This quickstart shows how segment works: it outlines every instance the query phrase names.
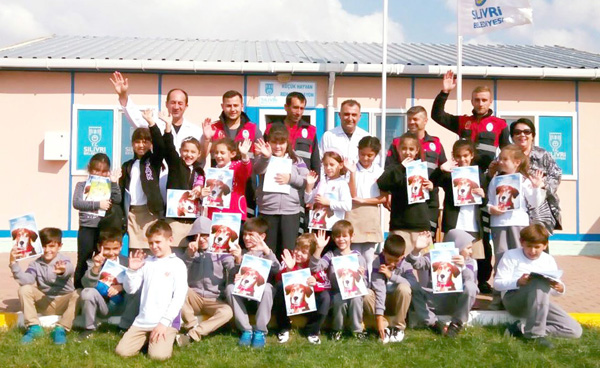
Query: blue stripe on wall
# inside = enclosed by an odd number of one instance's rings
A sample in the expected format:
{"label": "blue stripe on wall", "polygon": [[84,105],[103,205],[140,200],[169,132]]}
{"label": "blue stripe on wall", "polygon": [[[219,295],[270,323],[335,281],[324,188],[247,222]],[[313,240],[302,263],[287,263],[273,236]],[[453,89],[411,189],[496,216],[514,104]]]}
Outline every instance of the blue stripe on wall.
{"label": "blue stripe on wall", "polygon": [[580,235],[580,174],[579,170],[580,162],[580,155],[579,128],[580,128],[579,123],[579,85],[578,81],[575,81],[575,106],[577,117],[576,123],[577,125],[577,138],[576,136],[577,144],[577,166],[576,171],[577,175],[576,186],[576,233]]}
{"label": "blue stripe on wall", "polygon": [[157,104],[158,106],[158,111],[161,111],[161,106],[162,106],[161,102],[162,88],[162,74],[158,74],[157,96],[158,100]]}

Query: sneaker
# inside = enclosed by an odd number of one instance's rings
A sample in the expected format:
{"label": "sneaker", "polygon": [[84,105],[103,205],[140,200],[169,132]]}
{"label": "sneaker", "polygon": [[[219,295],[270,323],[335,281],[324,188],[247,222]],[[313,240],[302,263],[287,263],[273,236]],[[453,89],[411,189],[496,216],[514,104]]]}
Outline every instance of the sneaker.
{"label": "sneaker", "polygon": [[333,331],[331,335],[331,339],[334,341],[340,341],[342,337],[342,331]]}
{"label": "sneaker", "polygon": [[357,332],[353,333],[354,338],[355,338],[360,342],[365,341],[367,338],[367,332],[365,331],[361,331],[363,332]]}
{"label": "sneaker", "polygon": [[251,342],[251,347],[254,348],[262,348],[265,346],[266,342],[265,336],[264,332],[260,331],[255,331],[253,334]]}
{"label": "sneaker", "polygon": [[241,346],[250,346],[251,343],[253,338],[253,334],[252,331],[244,331],[241,336],[238,342],[238,345]]}
{"label": "sneaker", "polygon": [[59,345],[66,344],[67,341],[66,336],[66,331],[63,327],[59,326],[57,326],[52,330],[51,335],[52,339],[54,343],[54,344]]}
{"label": "sneaker", "polygon": [[290,333],[289,330],[284,330],[277,334],[278,342],[281,344],[288,342],[290,337]]}
{"label": "sneaker", "polygon": [[310,344],[320,345],[321,343],[320,337],[317,335],[309,335],[307,338]]}
{"label": "sneaker", "polygon": [[393,328],[391,331],[389,340],[391,343],[395,343],[402,342],[404,338],[405,334],[404,330],[401,330],[397,328]]}
{"label": "sneaker", "polygon": [[384,335],[382,339],[380,335],[380,339],[382,343],[382,344],[386,344],[390,342],[391,332],[390,334],[390,329],[386,328],[384,330]]}
{"label": "sneaker", "polygon": [[32,342],[34,340],[43,336],[44,336],[44,331],[40,325],[31,325],[27,328],[26,332],[22,338],[21,341],[22,344],[28,344]]}
{"label": "sneaker", "polygon": [[79,333],[76,339],[77,342],[81,342],[86,340],[90,338],[94,334],[95,330],[91,329],[86,329]]}
{"label": "sneaker", "polygon": [[429,325],[428,328],[435,333],[439,335],[443,335],[445,332],[446,327],[445,324],[438,320],[432,325]]}
{"label": "sneaker", "polygon": [[523,338],[523,333],[521,329],[521,326],[519,321],[515,321],[514,323],[508,324],[506,329],[503,336],[519,338]]}
{"label": "sneaker", "polygon": [[536,346],[542,347],[547,349],[551,349],[555,348],[551,341],[547,339],[548,338],[541,336],[543,337],[530,338],[526,338],[525,340],[530,343],[534,344]]}
{"label": "sneaker", "polygon": [[177,334],[175,340],[178,346],[180,347],[184,347],[188,345],[192,342],[192,339],[186,334]]}
{"label": "sneaker", "polygon": [[478,289],[479,287],[480,294],[492,294],[493,290],[493,289],[490,284],[486,282],[483,282],[478,284]]}
{"label": "sneaker", "polygon": [[445,335],[446,336],[450,338],[456,338],[463,328],[463,324],[459,322],[451,322],[448,326]]}

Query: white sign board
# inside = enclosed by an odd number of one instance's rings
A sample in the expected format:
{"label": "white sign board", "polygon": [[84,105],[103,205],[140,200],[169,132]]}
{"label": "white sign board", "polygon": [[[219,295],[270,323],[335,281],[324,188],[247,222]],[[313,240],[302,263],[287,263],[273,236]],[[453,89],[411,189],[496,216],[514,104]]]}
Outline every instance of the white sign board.
{"label": "white sign board", "polygon": [[293,81],[286,83],[281,83],[275,80],[264,80],[259,83],[259,106],[278,107],[282,107],[285,103],[286,96],[292,92],[301,92],[306,98],[307,101],[306,108],[314,108],[316,104],[316,82]]}

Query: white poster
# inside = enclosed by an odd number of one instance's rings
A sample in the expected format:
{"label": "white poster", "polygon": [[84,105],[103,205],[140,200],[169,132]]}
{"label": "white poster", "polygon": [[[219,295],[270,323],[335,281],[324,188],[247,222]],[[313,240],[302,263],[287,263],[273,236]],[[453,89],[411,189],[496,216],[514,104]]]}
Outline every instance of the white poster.
{"label": "white poster", "polygon": [[482,34],[505,28],[532,23],[533,19],[533,11],[531,6],[529,0],[459,0],[458,5],[458,14],[460,25],[459,33],[462,35],[475,35]]}

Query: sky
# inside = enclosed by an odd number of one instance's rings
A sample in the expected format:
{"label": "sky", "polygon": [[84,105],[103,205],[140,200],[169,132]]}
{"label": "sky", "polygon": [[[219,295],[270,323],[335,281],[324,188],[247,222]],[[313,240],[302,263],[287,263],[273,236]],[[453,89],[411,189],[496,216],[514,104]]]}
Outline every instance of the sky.
{"label": "sky", "polygon": [[[75,35],[165,38],[183,38],[216,39],[381,42],[383,0],[227,0],[223,1],[193,0],[105,0],[101,1],[79,0],[2,0],[0,7],[0,48],[34,39],[54,35]],[[600,54],[600,0],[530,0],[533,10],[534,24],[499,31],[476,37],[465,37],[465,43],[494,44],[558,45]],[[433,43],[456,44],[456,0],[389,0],[389,24],[388,37],[390,42]]]}

